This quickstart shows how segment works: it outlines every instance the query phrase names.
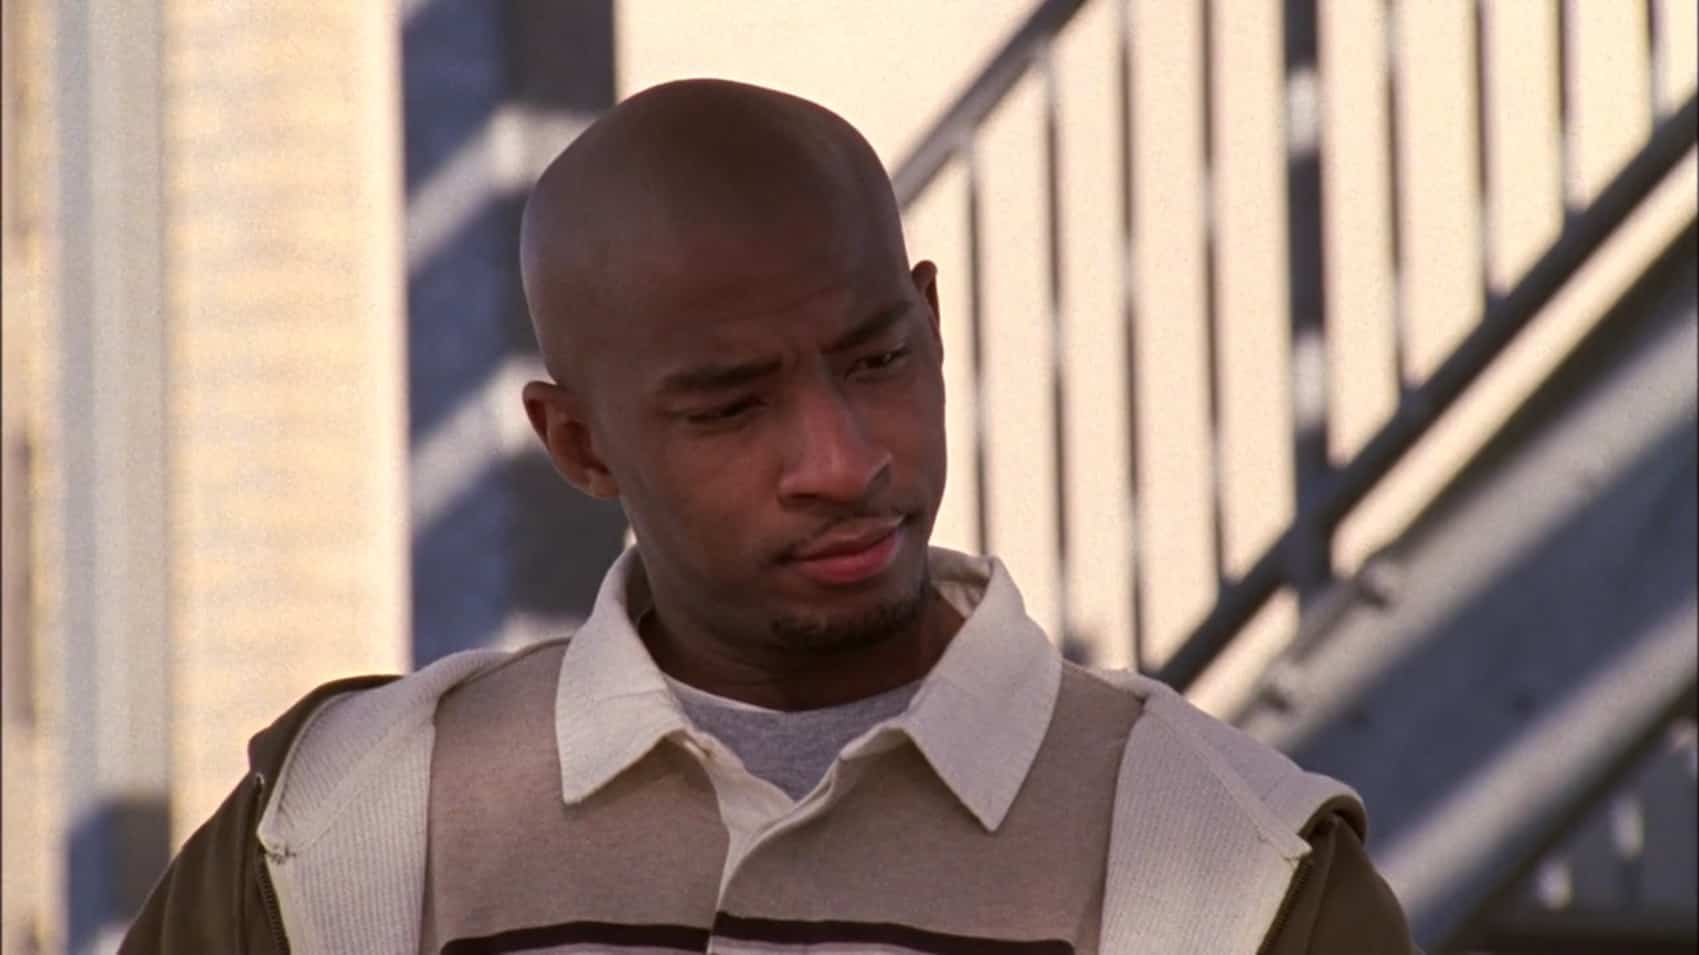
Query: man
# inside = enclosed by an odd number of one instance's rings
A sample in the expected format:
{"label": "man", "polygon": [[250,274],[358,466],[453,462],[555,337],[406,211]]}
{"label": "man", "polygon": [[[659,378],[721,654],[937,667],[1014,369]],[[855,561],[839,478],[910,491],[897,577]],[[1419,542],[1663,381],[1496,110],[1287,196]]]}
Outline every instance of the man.
{"label": "man", "polygon": [[557,470],[582,493],[621,502],[638,541],[609,571],[590,619],[573,637],[512,654],[463,653],[393,683],[371,678],[322,687],[252,742],[253,774],[182,851],[131,932],[126,951],[362,952],[705,951],[1388,953],[1412,950],[1400,908],[1362,851],[1363,809],[1348,788],[1298,768],[1148,680],[1068,665],[1028,616],[1002,564],[928,547],[946,472],[937,275],[932,263],[909,265],[891,186],[869,145],[841,118],[804,100],[732,82],[686,80],[630,98],[584,133],[541,177],[526,209],[521,242],[525,290],[550,381],[526,385],[523,406]]}

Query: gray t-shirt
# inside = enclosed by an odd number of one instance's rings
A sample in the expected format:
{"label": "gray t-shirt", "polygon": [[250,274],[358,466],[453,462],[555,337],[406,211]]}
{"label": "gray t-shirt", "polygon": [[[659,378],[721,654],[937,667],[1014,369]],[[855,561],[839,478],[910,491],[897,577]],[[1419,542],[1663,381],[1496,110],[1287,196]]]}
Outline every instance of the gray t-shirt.
{"label": "gray t-shirt", "polygon": [[691,723],[735,752],[749,772],[774,784],[794,800],[800,800],[818,784],[844,747],[874,725],[904,712],[921,685],[921,680],[867,698],[842,705],[802,711],[771,710],[715,695],[668,678],[668,682]]}

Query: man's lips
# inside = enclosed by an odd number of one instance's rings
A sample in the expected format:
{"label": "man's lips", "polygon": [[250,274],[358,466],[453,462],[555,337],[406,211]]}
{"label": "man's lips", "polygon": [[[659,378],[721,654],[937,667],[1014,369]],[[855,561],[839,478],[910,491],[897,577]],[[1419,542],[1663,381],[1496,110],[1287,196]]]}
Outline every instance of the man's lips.
{"label": "man's lips", "polygon": [[822,537],[810,542],[806,547],[799,549],[793,560],[804,561],[853,554],[863,551],[876,544],[902,524],[904,519],[900,516],[871,520],[864,520],[840,527]]}
{"label": "man's lips", "polygon": [[855,583],[875,576],[888,568],[901,548],[905,535],[902,518],[891,518],[844,527],[811,543],[789,563],[818,583],[835,584]]}

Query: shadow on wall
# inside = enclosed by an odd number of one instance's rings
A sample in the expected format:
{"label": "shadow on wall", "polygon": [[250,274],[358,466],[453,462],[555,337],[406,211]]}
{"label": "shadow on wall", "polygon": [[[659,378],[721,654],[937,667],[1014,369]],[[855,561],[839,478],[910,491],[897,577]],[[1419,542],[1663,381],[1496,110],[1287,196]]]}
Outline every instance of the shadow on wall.
{"label": "shadow on wall", "polygon": [[[1695,575],[1696,505],[1696,419],[1689,412],[1595,497],[1526,549],[1513,565],[1497,569],[1488,585],[1432,628],[1416,646],[1355,696],[1359,702],[1295,747],[1293,756],[1309,768],[1344,775],[1374,809],[1378,838],[1387,841],[1440,806],[1457,783],[1482,771],[1526,724],[1561,704],[1569,690],[1585,685],[1589,676],[1610,669],[1618,657],[1692,601]],[[1416,716],[1395,738],[1375,726],[1377,712]]]}
{"label": "shadow on wall", "polygon": [[416,593],[413,648],[416,666],[468,647],[488,644],[513,614],[561,621],[550,636],[563,636],[588,613],[608,565],[623,545],[625,520],[618,507],[591,500],[565,484],[541,451],[526,451],[494,463],[478,477],[476,489],[414,537],[415,588],[426,578],[443,583],[450,593]]}
{"label": "shadow on wall", "polygon": [[545,0],[423,0],[408,9],[402,26],[403,110],[407,194],[409,441],[414,484],[441,488],[444,482],[417,470],[444,460],[423,451],[452,437],[453,480],[425,504],[415,495],[412,517],[413,663],[418,667],[450,652],[496,642],[515,615],[559,622],[563,629],[587,614],[603,571],[621,547],[625,519],[616,505],[584,498],[558,478],[533,443],[516,440],[514,418],[523,419],[513,368],[534,372],[536,347],[526,313],[518,272],[518,229],[525,196],[541,166],[614,101],[614,17],[612,0],[566,3]]}
{"label": "shadow on wall", "polygon": [[[93,951],[96,941],[107,932],[122,932],[136,916],[161,872],[150,865],[123,864],[112,874],[112,860],[147,860],[161,867],[170,856],[170,812],[165,799],[139,797],[104,801],[73,823],[69,836],[68,863],[72,879],[80,885],[102,888],[103,894],[88,891],[68,893],[70,935],[68,950],[74,952]],[[77,873],[92,873],[79,879]]]}
{"label": "shadow on wall", "polygon": [[[1666,385],[1691,370],[1695,321],[1694,232],[1672,247],[1673,277],[1654,299],[1626,302],[1631,314],[1562,370],[1504,435],[1389,554],[1410,592],[1380,615],[1364,609],[1354,629],[1402,647],[1333,719],[1308,721],[1313,729],[1288,740],[1289,751],[1319,771],[1342,771],[1374,807],[1381,836],[1391,836],[1439,804],[1456,782],[1481,769],[1525,725],[1555,705],[1694,599],[1699,537],[1699,441],[1692,395]],[[1520,538],[1523,523],[1542,510],[1541,499],[1573,502],[1499,564],[1494,540]],[[1619,435],[1644,435],[1631,459],[1615,460],[1600,427]],[[1395,713],[1406,731],[1391,739],[1376,722]],[[1423,604],[1443,612],[1429,623],[1421,622]],[[1680,403],[1654,409],[1656,400]]]}
{"label": "shadow on wall", "polygon": [[[1399,581],[1377,602],[1352,607],[1314,653],[1304,681],[1311,690],[1283,715],[1265,707],[1245,723],[1256,735],[1273,736],[1301,764],[1352,783],[1374,812],[1370,851],[1402,893],[1419,941],[1436,946],[1464,929],[1499,881],[1543,853],[1543,840],[1562,833],[1561,814],[1586,810],[1594,786],[1611,786],[1617,763],[1634,758],[1632,735],[1667,724],[1669,706],[1688,706],[1694,674],[1695,580],[1699,572],[1699,431],[1691,369],[1699,348],[1699,269],[1694,269],[1695,232],[1690,226],[1501,435],[1383,559]],[[1692,814],[1678,830],[1653,836],[1637,866],[1667,884],[1680,844],[1692,845]],[[1672,885],[1692,895],[1690,873]]]}

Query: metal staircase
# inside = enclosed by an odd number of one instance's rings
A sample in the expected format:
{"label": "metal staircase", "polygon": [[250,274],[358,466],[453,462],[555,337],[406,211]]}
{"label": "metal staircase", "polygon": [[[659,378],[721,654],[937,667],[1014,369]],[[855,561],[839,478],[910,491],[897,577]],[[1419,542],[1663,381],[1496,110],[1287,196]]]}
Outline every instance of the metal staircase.
{"label": "metal staircase", "polygon": [[1314,629],[1282,659],[1239,723],[1315,769],[1350,780],[1373,808],[1375,857],[1400,894],[1419,935],[1445,951],[1476,943],[1495,951],[1691,951],[1695,941],[1696,786],[1690,770],[1699,612],[1695,544],[1699,537],[1695,367],[1699,364],[1699,251],[1691,225],[1487,449],[1396,543],[1380,553],[1325,626]]}
{"label": "metal staircase", "polygon": [[[1584,208],[1568,207],[1559,237],[1501,294],[1483,288],[1480,320],[1424,380],[1403,382],[1396,410],[1360,451],[1338,466],[1328,462],[1325,433],[1298,414],[1292,450],[1298,497],[1294,521],[1243,574],[1223,574],[1214,609],[1159,666],[1139,652],[1134,659],[1180,689],[1191,687],[1278,591],[1296,592],[1304,609],[1298,634],[1238,718],[1248,729],[1364,790],[1376,820],[1370,847],[1405,901],[1419,940],[1432,951],[1692,951],[1699,906],[1693,875],[1695,828],[1693,749],[1696,525],[1694,371],[1699,344],[1693,220],[1480,455],[1394,544],[1349,580],[1330,577],[1332,540],[1340,525],[1598,254],[1690,154],[1699,131],[1699,102],[1691,99],[1658,118],[1649,140]],[[977,364],[982,334],[982,163],[975,140],[1018,84],[1035,72],[1045,82],[1044,153],[1054,325],[1059,340],[1058,135],[1052,46],[1086,0],[1041,2],[899,166],[892,179],[906,208],[953,162],[965,170],[970,359]],[[1319,334],[1323,323],[1321,197],[1317,145],[1288,137],[1287,224],[1293,341]],[[1284,50],[1290,96],[1305,95],[1290,78],[1317,69],[1316,0],[1286,0]],[[1131,233],[1130,26],[1122,3],[1119,90],[1122,100],[1119,154],[1124,228]],[[1065,369],[1051,363],[1058,420]],[[1067,522],[1058,514],[1058,553],[1066,554]],[[1055,464],[1060,474],[1069,451],[1058,437]],[[1128,266],[1121,277],[1128,304],[1135,280]],[[984,453],[977,448],[972,467],[983,485]],[[1482,56],[1477,43],[1475,83],[1484,91]],[[985,543],[985,504],[980,499],[979,540]],[[1138,603],[1142,576],[1135,560],[1133,594]],[[1213,28],[1204,3],[1204,44]]]}

